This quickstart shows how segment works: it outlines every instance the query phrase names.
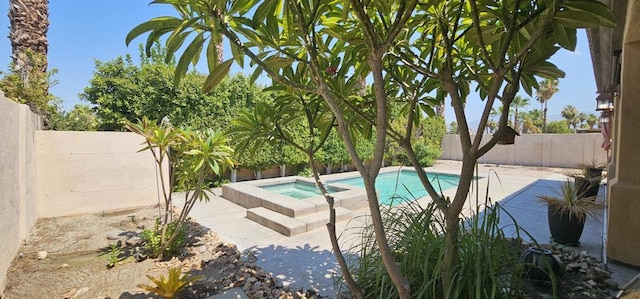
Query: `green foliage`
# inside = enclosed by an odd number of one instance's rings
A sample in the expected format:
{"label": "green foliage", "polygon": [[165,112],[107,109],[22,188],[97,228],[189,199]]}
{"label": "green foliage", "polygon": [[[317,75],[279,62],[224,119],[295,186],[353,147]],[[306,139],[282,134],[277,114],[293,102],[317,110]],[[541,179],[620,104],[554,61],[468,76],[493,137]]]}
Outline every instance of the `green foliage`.
{"label": "green foliage", "polygon": [[448,134],[458,134],[458,127],[457,122],[453,121],[449,124],[449,129]]}
{"label": "green foliage", "polygon": [[[501,207],[497,204],[483,209],[480,205],[475,212],[478,216],[470,218],[461,225],[459,241],[460,259],[453,276],[456,281],[454,289],[443,289],[441,283],[442,274],[441,269],[445,249],[444,222],[443,216],[432,203],[425,210],[414,202],[405,206],[384,209],[382,215],[386,230],[390,236],[390,245],[396,261],[410,283],[413,298],[523,298],[522,289],[524,281],[522,276],[524,268],[519,259],[520,249],[517,240],[507,238],[499,225]],[[397,290],[390,287],[392,283],[383,265],[372,228],[368,226],[361,229],[362,242],[350,250],[358,253],[358,259],[353,261],[350,267],[365,293],[365,298],[398,298]]]}
{"label": "green foliage", "polygon": [[338,165],[350,161],[350,157],[344,144],[335,130],[333,129],[323,144],[320,151],[316,155],[316,160],[328,166],[333,165]]}
{"label": "green foliage", "polygon": [[81,105],[77,104],[71,111],[67,112],[59,110],[51,119],[51,129],[62,131],[96,131],[99,125],[96,115],[88,105]]}
{"label": "green foliage", "polygon": [[[141,235],[141,237],[144,242],[144,247],[151,256],[159,256],[162,249],[162,241],[163,239],[160,219],[157,218],[153,229],[144,229]],[[179,253],[182,248],[184,247],[186,238],[186,230],[182,227],[178,228],[178,223],[175,221],[168,224],[165,233],[165,239],[169,239],[170,236],[176,234],[174,241],[164,249],[167,256],[173,256]]]}
{"label": "green foliage", "polygon": [[[197,201],[209,201],[208,178],[222,174],[225,170],[233,167],[234,163],[232,159],[233,149],[226,145],[227,141],[225,136],[210,129],[201,131],[197,131],[189,129],[176,129],[169,125],[161,126],[145,117],[137,123],[127,122],[127,128],[133,132],[145,138],[145,146],[140,151],[149,150],[153,156],[159,171],[159,179],[165,206],[164,214],[159,215],[162,219],[159,237],[158,250],[154,250],[158,258],[162,259],[167,248],[171,248],[178,238],[189,213]],[[172,193],[177,188],[183,190],[185,203],[175,222],[169,221],[173,203]],[[166,159],[170,168],[168,181],[164,177],[165,173],[164,168]],[[157,239],[150,238],[150,244],[154,245]],[[147,233],[149,237],[158,235]],[[171,228],[173,222],[176,226]]]}
{"label": "green foliage", "polygon": [[307,167],[308,168],[303,168],[302,170],[298,171],[296,175],[304,177],[312,177],[312,173],[313,173],[311,169]]}
{"label": "green foliage", "polygon": [[225,78],[217,88],[205,94],[201,92],[200,87],[205,81],[204,75],[193,72],[186,74],[178,88],[173,85],[175,66],[171,61],[165,63],[164,56],[167,50],[156,45],[151,50],[152,56],[148,59],[141,53],[141,65],[134,64],[130,56],[121,57],[105,62],[96,61],[96,69],[88,87],[80,94],[80,98],[94,105],[100,123],[99,130],[107,130],[124,131],[126,121],[134,122],[143,117],[151,119],[162,119],[167,117],[174,126],[198,129],[212,128],[219,131],[226,130],[231,120],[239,114],[241,109],[253,106],[254,102],[268,96],[258,86],[251,84],[247,78],[241,75]]}
{"label": "green foliage", "polygon": [[169,268],[167,277],[166,279],[163,274],[156,278],[147,274],[148,279],[154,284],[152,285],[139,284],[138,287],[166,299],[171,299],[178,298],[177,295],[182,289],[190,283],[197,281],[204,277],[201,275],[191,277],[187,274],[183,274],[179,266],[174,268]]}
{"label": "green foliage", "polygon": [[551,121],[547,123],[546,130],[545,134],[546,133],[565,134],[569,134],[574,132],[573,130],[569,128],[569,125],[568,125],[566,120],[558,120],[556,121]]}
{"label": "green foliage", "polygon": [[[415,128],[414,137],[412,139],[412,147],[419,161],[421,167],[425,167],[432,166],[442,153],[441,144],[442,139],[446,131],[446,127],[443,118],[439,117],[431,117],[422,121],[419,126]],[[401,165],[412,165],[405,151],[400,148],[397,142],[391,142],[390,146],[395,154],[394,158],[398,160]]]}
{"label": "green foliage", "polygon": [[110,244],[108,254],[108,260],[107,267],[109,268],[113,268],[120,261],[121,249],[120,244]]}
{"label": "green foliage", "polygon": [[57,111],[56,102],[56,97],[49,93],[49,88],[58,83],[51,78],[57,73],[57,69],[49,70],[45,72],[42,71],[43,67],[46,62],[46,58],[27,50],[27,57],[30,61],[32,66],[28,74],[22,74],[13,63],[9,66],[9,72],[0,79],[0,88],[4,93],[6,97],[22,104],[27,104],[33,112],[41,116],[45,129],[50,129],[50,120],[55,117]]}

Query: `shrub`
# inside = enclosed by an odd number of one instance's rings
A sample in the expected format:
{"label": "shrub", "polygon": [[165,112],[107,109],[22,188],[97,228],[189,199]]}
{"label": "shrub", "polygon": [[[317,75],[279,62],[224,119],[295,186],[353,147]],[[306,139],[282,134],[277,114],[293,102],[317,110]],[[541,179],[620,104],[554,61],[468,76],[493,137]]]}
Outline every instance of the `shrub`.
{"label": "shrub", "polygon": [[[161,222],[158,218],[153,229],[144,229],[141,236],[144,241],[145,250],[152,256],[159,256],[161,248],[162,233]],[[185,244],[185,229],[181,227],[178,231],[174,241],[166,247],[165,252],[168,256],[175,256]],[[165,237],[172,236],[178,226],[178,221],[170,222],[166,230]]]}
{"label": "shrub", "polygon": [[[500,208],[497,204],[482,211],[478,209],[477,216],[464,221],[460,228],[459,240],[460,244],[459,265],[454,269],[452,289],[443,290],[441,272],[445,246],[443,217],[433,204],[424,209],[415,202],[402,207],[386,208],[383,212],[383,217],[389,238],[389,243],[396,261],[410,284],[413,298],[515,298],[522,297],[523,275],[524,268],[519,259],[520,246],[514,246],[514,240],[507,238],[498,224]],[[371,226],[366,226],[361,230],[362,241],[354,248],[359,257],[351,261],[350,266],[358,282],[363,288],[366,298],[397,298],[398,294],[383,264]]]}

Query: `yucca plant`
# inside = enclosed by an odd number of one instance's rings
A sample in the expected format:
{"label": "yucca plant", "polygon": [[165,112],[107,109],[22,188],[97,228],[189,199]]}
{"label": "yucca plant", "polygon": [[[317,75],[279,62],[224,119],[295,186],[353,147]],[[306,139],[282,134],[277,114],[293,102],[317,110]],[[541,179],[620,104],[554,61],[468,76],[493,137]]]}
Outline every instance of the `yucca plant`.
{"label": "yucca plant", "polygon": [[569,178],[565,183],[561,184],[560,189],[553,191],[557,194],[554,196],[542,195],[537,198],[548,205],[548,217],[549,227],[553,240],[559,243],[570,245],[578,245],[582,233],[587,215],[596,216],[602,211],[602,205],[596,202],[596,196],[585,196],[585,192],[584,188],[578,187]]}
{"label": "yucca plant", "polygon": [[587,215],[593,216],[597,216],[601,210],[602,206],[600,203],[596,202],[596,197],[583,197],[583,192],[569,178],[565,183],[561,184],[560,189],[554,189],[555,196],[542,195],[537,197],[539,200],[547,204],[551,210],[567,215],[571,219],[576,218],[579,222],[584,222]]}
{"label": "yucca plant", "polygon": [[191,277],[187,274],[182,274],[180,267],[176,267],[168,269],[168,276],[166,279],[163,274],[156,278],[147,274],[148,279],[152,281],[154,285],[139,284],[138,287],[166,299],[172,299],[177,298],[177,295],[185,286],[202,278],[202,275]]}

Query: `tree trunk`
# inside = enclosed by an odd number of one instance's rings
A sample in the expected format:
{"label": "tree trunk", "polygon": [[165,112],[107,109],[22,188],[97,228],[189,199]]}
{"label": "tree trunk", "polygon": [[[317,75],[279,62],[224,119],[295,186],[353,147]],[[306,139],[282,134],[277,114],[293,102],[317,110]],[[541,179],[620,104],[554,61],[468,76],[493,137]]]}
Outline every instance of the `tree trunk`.
{"label": "tree trunk", "polygon": [[47,66],[46,57],[48,50],[48,44],[47,35],[49,23],[48,12],[48,0],[10,0],[8,16],[10,23],[9,37],[12,49],[12,59],[18,71],[26,77],[31,70],[32,64],[29,53],[43,56],[44,62],[41,66],[41,72],[46,72]]}
{"label": "tree trunk", "polygon": [[[26,103],[33,112],[41,116],[43,128],[49,129],[49,109],[46,109],[49,101],[49,82],[47,76],[47,56],[48,46],[47,33],[49,24],[48,11],[48,0],[10,0],[8,16],[10,23],[9,38],[11,43],[12,51],[13,70],[20,76],[22,83],[26,88],[40,90],[34,94],[42,95],[36,98],[32,97],[25,99]],[[38,84],[29,84],[35,80]]]}
{"label": "tree trunk", "polygon": [[231,168],[230,180],[232,183],[237,182],[237,169],[233,168],[232,170]]}
{"label": "tree trunk", "polygon": [[329,164],[324,165],[325,169],[325,174],[327,175],[331,174],[333,165],[333,163],[329,163]]}
{"label": "tree trunk", "polygon": [[544,104],[543,113],[543,126],[542,133],[546,133],[547,115],[547,104],[545,100]]}
{"label": "tree trunk", "polygon": [[280,171],[280,175],[281,177],[285,177],[286,175],[286,164],[281,164],[279,165]]}
{"label": "tree trunk", "polygon": [[458,188],[452,202],[445,212],[445,254],[443,258],[442,271],[443,289],[446,291],[455,289],[455,285],[452,285],[454,276],[453,271],[459,262],[458,239],[460,215],[468,194],[473,179],[477,156],[477,151],[469,149],[464,151],[466,153],[463,161]]}
{"label": "tree trunk", "polygon": [[216,42],[217,60],[218,64],[222,63],[223,61],[223,45],[222,38],[217,44]]}

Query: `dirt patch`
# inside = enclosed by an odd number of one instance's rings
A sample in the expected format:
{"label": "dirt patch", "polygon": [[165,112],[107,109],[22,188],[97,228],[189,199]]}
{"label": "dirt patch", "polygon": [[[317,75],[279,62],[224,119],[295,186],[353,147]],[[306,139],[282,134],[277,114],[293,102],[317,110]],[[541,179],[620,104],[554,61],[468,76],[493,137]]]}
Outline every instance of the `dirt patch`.
{"label": "dirt patch", "polygon": [[[142,245],[140,235],[144,228],[152,228],[158,215],[157,207],[107,214],[100,214],[44,219],[39,219],[30,235],[28,244],[22,245],[7,274],[7,284],[4,294],[4,299],[21,298],[155,298],[139,288],[138,284],[151,284],[147,276],[167,276],[168,268],[177,267],[193,275],[203,275],[204,278],[188,287],[182,292],[179,298],[204,298],[230,288],[241,287],[251,298],[289,298],[298,297],[315,298],[315,293],[290,290],[282,287],[276,280],[254,264],[256,257],[242,255],[233,244],[224,244],[213,231],[190,221],[187,231],[186,246],[174,259],[159,262],[150,259],[136,261]],[[109,246],[119,244],[121,252],[114,267],[108,267],[110,256]]]}

